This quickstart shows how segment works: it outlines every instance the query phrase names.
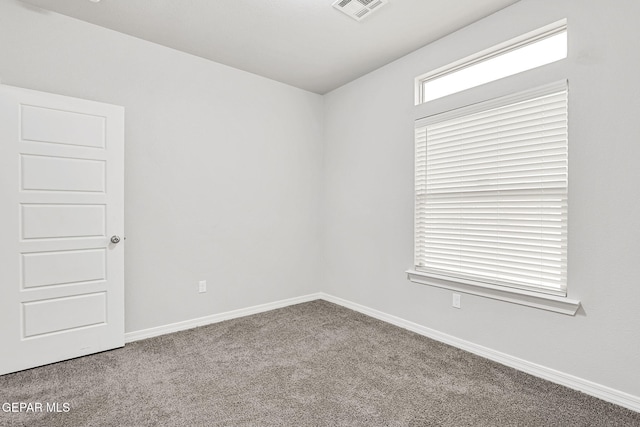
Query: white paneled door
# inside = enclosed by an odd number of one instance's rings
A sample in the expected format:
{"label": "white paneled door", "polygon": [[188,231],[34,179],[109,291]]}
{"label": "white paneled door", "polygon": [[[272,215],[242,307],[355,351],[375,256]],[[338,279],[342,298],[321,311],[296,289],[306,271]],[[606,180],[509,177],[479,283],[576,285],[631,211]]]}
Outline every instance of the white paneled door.
{"label": "white paneled door", "polygon": [[124,342],[124,199],[123,195],[124,109],[118,106],[0,85],[0,375],[123,346]]}

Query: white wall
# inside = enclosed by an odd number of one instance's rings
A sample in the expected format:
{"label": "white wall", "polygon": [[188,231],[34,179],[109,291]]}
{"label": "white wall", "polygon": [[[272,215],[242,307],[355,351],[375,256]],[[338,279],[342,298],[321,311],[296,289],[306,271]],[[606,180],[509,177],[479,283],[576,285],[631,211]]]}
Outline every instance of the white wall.
{"label": "white wall", "polygon": [[[328,293],[501,352],[640,397],[640,243],[640,168],[636,165],[640,155],[640,85],[638,80],[640,54],[636,46],[640,3],[636,0],[620,0],[612,3],[598,0],[524,0],[334,91],[325,96],[325,150],[323,206],[323,290]],[[570,87],[569,296],[582,300],[583,308],[573,317],[470,295],[462,295],[462,310],[451,308],[451,291],[407,282],[404,271],[413,265],[413,121],[461,102],[470,102],[552,82],[568,77]],[[418,107],[414,107],[413,77],[562,18],[569,18],[569,59],[455,96]]]}
{"label": "white wall", "polygon": [[[0,0],[0,77],[5,84],[122,105],[126,108],[126,331],[134,331],[306,294],[318,290],[318,194],[320,183],[322,121],[322,97],[231,68],[57,14],[31,8],[13,0]],[[197,281],[206,278],[209,292],[198,295]]]}

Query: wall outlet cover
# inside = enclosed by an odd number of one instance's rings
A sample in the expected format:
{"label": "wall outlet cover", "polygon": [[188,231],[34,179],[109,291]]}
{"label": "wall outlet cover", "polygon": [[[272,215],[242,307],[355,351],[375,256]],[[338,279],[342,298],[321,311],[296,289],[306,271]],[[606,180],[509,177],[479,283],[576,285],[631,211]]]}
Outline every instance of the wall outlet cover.
{"label": "wall outlet cover", "polygon": [[452,304],[454,308],[456,308],[460,309],[461,307],[461,295],[459,294],[454,293],[453,296],[453,302]]}

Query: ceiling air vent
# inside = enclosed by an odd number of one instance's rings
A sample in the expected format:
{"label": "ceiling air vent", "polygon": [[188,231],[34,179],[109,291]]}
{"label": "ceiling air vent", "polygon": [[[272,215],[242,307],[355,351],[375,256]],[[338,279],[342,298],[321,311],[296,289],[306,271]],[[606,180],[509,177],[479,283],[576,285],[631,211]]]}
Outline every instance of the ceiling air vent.
{"label": "ceiling air vent", "polygon": [[360,21],[369,16],[375,11],[379,9],[382,6],[388,3],[388,0],[337,0],[333,3],[333,7],[348,15],[355,20]]}

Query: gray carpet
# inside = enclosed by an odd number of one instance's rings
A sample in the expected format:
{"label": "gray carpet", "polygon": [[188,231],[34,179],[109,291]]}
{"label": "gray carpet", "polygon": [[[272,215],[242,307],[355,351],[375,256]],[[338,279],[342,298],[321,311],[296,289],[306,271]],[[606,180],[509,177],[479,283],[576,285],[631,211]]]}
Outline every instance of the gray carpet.
{"label": "gray carpet", "polygon": [[58,413],[0,413],[0,426],[396,426],[640,426],[640,414],[520,372],[324,301],[315,301],[129,344],[124,348],[0,377],[0,402],[69,402],[71,411]]}

